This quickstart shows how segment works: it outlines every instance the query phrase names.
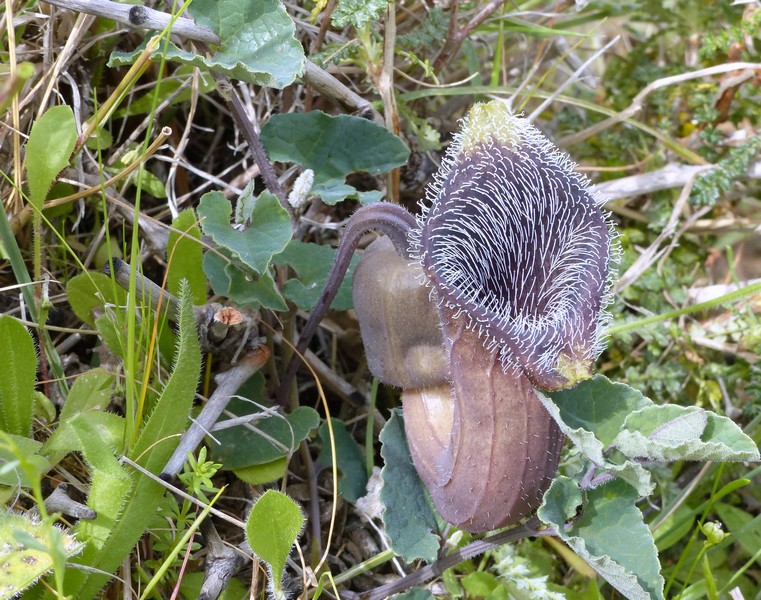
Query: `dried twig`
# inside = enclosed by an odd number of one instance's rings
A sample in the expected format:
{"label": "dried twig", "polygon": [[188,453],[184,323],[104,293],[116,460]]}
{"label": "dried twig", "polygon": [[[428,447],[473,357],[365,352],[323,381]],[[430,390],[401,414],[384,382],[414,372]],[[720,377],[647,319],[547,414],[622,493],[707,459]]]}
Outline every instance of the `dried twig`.
{"label": "dried twig", "polygon": [[[453,27],[450,25],[450,32],[444,46],[434,61],[434,71],[438,72],[448,63],[458,50],[471,31],[482,23],[505,3],[506,0],[492,0],[482,7],[474,17],[465,25],[462,28],[452,31]],[[453,19],[455,17],[458,4],[457,2],[452,2]]]}
{"label": "dried twig", "polygon": [[90,520],[94,519],[98,516],[95,511],[83,504],[74,500],[68,496],[68,485],[62,482],[44,501],[45,510],[49,513],[59,513],[71,516],[79,519]]}
{"label": "dried twig", "polygon": [[683,187],[698,175],[711,169],[713,165],[700,165],[700,166],[671,163],[659,169],[645,173],[621,178],[598,184],[594,188],[606,202],[643,195],[666,189]]}
{"label": "dried twig", "polygon": [[686,205],[696,177],[694,176],[684,187],[674,207],[667,223],[657,237],[652,243],[634,262],[620,278],[616,284],[615,289],[618,293],[636,281],[642,273],[648,269],[658,258],[661,244],[674,233],[679,219],[679,216]]}
{"label": "dried twig", "polygon": [[215,600],[224,590],[232,577],[244,566],[250,557],[224,543],[217,532],[211,519],[205,519],[201,524],[200,528],[204,538],[208,552],[205,563],[204,580],[198,596],[198,600]]}
{"label": "dried twig", "polygon": [[142,5],[121,4],[110,0],[44,0],[48,3],[69,10],[104,17],[129,26],[135,28],[154,30],[162,30],[170,26],[172,34],[188,39],[214,44],[220,43],[219,37],[209,29],[197,25],[191,20],[178,18],[172,23],[173,16]]}
{"label": "dried twig", "polygon": [[[394,86],[394,65],[396,37],[396,19],[395,6],[392,2],[387,4],[384,37],[383,61],[381,69],[377,79],[378,90],[383,101],[385,127],[390,133],[398,135],[400,131],[399,119]],[[400,169],[394,168],[386,175],[386,197],[387,201],[398,203],[400,188]]]}
{"label": "dried twig", "polygon": [[[139,299],[147,299],[154,310],[157,310],[159,306],[163,306],[168,312],[168,317],[175,322],[179,307],[179,299],[175,296],[146,277],[142,276],[138,273],[136,280],[136,294]],[[113,276],[117,284],[121,286],[124,290],[129,290],[129,282],[131,270],[129,264],[118,258],[113,258],[110,263],[107,262],[104,266],[104,271],[107,276]]]}
{"label": "dried twig", "polygon": [[446,570],[462,562],[505,544],[525,538],[551,534],[551,530],[542,529],[543,525],[537,518],[531,518],[527,522],[502,532],[471,543],[459,550],[417,570],[402,578],[379,587],[365,594],[354,594],[342,592],[347,598],[354,598],[364,600],[381,600],[421,584],[441,574]]}
{"label": "dried twig", "polygon": [[230,399],[240,387],[245,382],[265,364],[269,358],[269,352],[265,346],[259,346],[248,353],[238,364],[226,371],[217,375],[215,379],[218,387],[209,399],[201,412],[190,427],[183,435],[177,447],[161,473],[161,479],[170,480],[179,472],[187,458],[188,453],[193,453],[205,436],[211,429],[228,404]]}

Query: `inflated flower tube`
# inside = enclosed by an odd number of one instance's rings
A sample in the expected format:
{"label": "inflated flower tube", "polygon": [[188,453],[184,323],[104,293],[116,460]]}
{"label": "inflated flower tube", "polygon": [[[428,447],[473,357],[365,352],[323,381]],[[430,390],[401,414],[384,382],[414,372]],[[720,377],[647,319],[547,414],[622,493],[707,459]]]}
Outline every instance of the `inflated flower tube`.
{"label": "inflated flower tube", "polygon": [[537,397],[529,380],[515,371],[504,371],[498,351],[485,349],[477,334],[462,322],[448,326],[447,346],[451,372],[451,384],[418,390],[405,390],[403,394],[404,423],[412,458],[419,475],[430,492],[435,506],[444,519],[470,532],[484,532],[517,523],[539,505],[556,472],[564,437]]}

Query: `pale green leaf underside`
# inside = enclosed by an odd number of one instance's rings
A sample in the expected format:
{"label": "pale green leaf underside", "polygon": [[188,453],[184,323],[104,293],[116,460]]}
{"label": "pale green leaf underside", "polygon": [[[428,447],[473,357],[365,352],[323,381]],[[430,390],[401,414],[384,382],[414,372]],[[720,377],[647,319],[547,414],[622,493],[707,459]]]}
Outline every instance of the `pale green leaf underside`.
{"label": "pale green leaf underside", "polygon": [[619,450],[630,458],[647,457],[659,461],[691,460],[696,461],[734,461],[759,460],[759,452],[754,442],[730,419],[696,407],[667,406],[646,407],[629,415],[624,424],[624,429],[617,437],[614,443]]}
{"label": "pale green leaf underside", "polygon": [[[233,79],[268,87],[283,88],[291,84],[303,71],[305,59],[302,46],[295,38],[295,25],[279,0],[194,0],[188,9],[196,23],[211,30],[219,36],[222,42],[211,57],[185,51],[169,42],[165,57],[170,60],[223,73]],[[136,51],[129,53],[113,52],[109,61],[109,66],[119,66],[132,63],[145,46],[145,41]],[[166,47],[162,43],[158,54]]]}

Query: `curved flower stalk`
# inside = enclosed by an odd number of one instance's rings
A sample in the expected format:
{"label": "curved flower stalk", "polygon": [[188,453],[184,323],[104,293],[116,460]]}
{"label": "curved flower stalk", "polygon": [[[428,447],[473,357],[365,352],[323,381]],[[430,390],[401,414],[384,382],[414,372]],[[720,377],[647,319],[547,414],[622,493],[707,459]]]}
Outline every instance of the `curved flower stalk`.
{"label": "curved flower stalk", "polygon": [[599,202],[567,156],[559,152],[538,130],[497,101],[473,107],[427,195],[431,205],[417,221],[397,205],[378,204],[360,209],[349,222],[329,283],[297,347],[301,352],[333,297],[362,231],[377,227],[392,237],[374,242],[366,251],[354,274],[354,300],[370,369],[383,382],[403,388],[405,426],[413,461],[439,512],[447,520],[471,532],[483,532],[516,523],[538,506],[555,473],[563,440],[562,434],[535,394],[534,387],[550,390],[568,387],[590,376],[593,363],[600,353],[610,287],[611,230]]}

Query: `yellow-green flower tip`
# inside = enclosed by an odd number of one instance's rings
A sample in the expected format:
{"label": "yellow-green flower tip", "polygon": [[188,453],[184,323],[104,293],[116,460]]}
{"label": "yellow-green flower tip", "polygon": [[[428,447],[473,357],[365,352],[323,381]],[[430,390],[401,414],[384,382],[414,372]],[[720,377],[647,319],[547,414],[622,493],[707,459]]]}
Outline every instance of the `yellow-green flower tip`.
{"label": "yellow-green flower tip", "polygon": [[460,141],[460,146],[462,151],[469,154],[477,147],[490,139],[503,146],[512,146],[519,142],[521,135],[521,128],[519,119],[515,116],[504,102],[497,100],[487,103],[474,105],[464,120]]}
{"label": "yellow-green flower tip", "polygon": [[[560,377],[561,381],[558,386],[561,389],[569,388],[574,386],[578,383],[591,377],[593,364],[590,359],[584,358],[572,357],[564,353],[560,353],[556,364],[554,370]],[[583,353],[587,349],[580,348]]]}

